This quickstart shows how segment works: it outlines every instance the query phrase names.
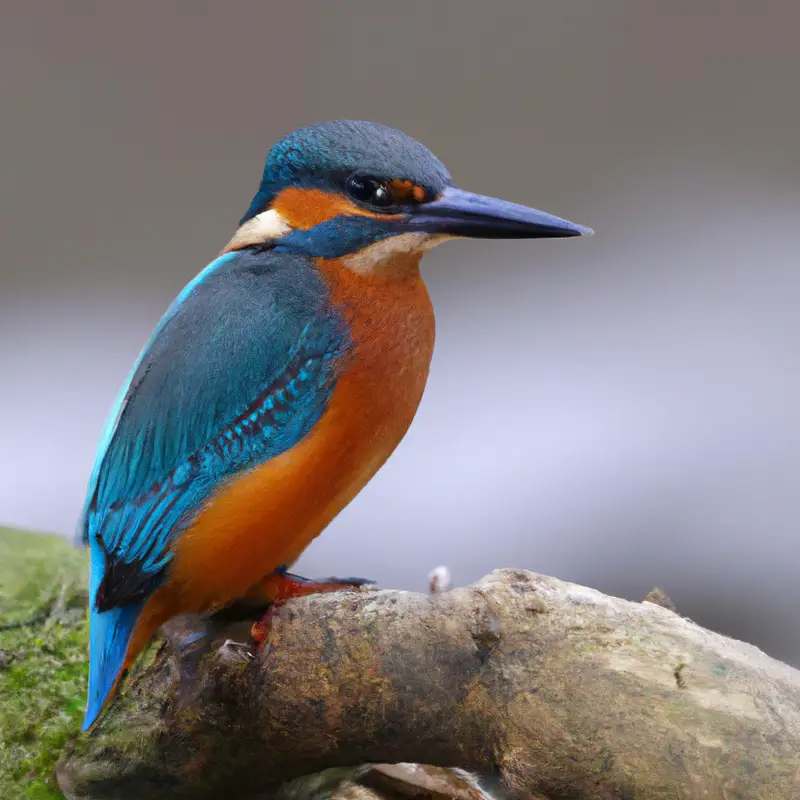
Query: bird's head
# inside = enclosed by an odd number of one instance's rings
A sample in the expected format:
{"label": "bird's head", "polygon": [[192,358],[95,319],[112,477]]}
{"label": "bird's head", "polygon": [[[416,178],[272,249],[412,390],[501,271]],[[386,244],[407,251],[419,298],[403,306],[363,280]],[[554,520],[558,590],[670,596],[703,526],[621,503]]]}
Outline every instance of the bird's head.
{"label": "bird's head", "polygon": [[455,237],[500,238],[555,238],[590,234],[590,230],[538,210],[455,188],[445,166],[419,142],[392,128],[365,121],[332,121],[299,129],[278,142],[269,153],[259,188],[226,251],[266,244],[280,250],[300,252],[319,258],[341,259],[360,271],[375,271],[401,253],[419,254],[445,239]]}

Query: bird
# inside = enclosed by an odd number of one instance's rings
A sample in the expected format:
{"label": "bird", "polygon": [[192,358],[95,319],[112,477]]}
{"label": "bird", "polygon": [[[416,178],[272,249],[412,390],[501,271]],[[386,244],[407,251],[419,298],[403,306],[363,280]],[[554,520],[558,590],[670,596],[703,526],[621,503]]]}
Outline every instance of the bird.
{"label": "bird", "polygon": [[372,121],[334,120],[303,127],[285,136],[269,150],[258,189],[228,244],[174,299],[137,359],[101,433],[77,533],[90,552],[89,687],[83,731],[92,728],[139,655],[164,623],[179,615],[210,613],[257,594],[276,603],[292,596],[359,586],[359,579],[306,580],[287,571],[305,549],[358,494],[393,453],[412,422],[426,386],[434,343],[434,313],[420,270],[420,258],[435,245],[453,238],[517,239],[574,237],[593,233],[590,229],[535,209],[457,188],[444,164],[421,143],[398,130]]}

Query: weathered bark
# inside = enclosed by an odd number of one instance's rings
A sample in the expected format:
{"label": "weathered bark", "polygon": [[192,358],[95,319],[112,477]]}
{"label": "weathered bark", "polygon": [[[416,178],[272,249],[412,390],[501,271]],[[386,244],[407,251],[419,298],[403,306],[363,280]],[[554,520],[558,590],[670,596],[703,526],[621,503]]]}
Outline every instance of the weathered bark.
{"label": "weathered bark", "polygon": [[417,762],[494,773],[514,796],[528,798],[647,800],[680,798],[789,800],[800,796],[800,673],[770,658],[756,648],[710,632],[657,604],[625,602],[586,588],[521,571],[501,569],[473,586],[429,597],[400,591],[340,593],[293,601],[279,612],[267,647],[251,659],[228,647],[204,661],[193,700],[176,704],[171,660],[161,656],[141,673],[93,735],[84,738],[58,768],[59,783],[68,797],[98,799],[264,797],[280,782],[331,767],[372,763]]}

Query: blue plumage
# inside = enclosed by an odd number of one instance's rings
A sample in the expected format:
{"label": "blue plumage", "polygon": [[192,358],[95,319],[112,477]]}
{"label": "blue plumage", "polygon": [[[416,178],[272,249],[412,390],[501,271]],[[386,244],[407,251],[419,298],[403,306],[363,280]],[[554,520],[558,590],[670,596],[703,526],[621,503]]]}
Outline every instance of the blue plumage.
{"label": "blue plumage", "polygon": [[[115,608],[99,614],[93,607],[91,611],[90,642],[90,677],[88,701],[82,730],[88,729],[100,713],[106,698],[110,692],[119,673],[136,620],[142,608],[143,603],[134,603]],[[95,597],[104,573],[104,557],[102,549],[94,546],[91,550],[91,563],[90,596]]]}
{"label": "blue plumage", "polygon": [[91,600],[90,699],[85,725],[92,723],[120,668],[135,620],[143,602],[164,579],[171,557],[170,544],[219,485],[233,475],[284,452],[303,438],[323,413],[335,383],[335,364],[348,346],[347,328],[338,310],[331,306],[326,287],[308,258],[286,253],[246,250],[218,258],[184,290],[162,320],[143,353],[107,427],[90,484],[82,531],[92,550]]}
{"label": "blue plumage", "polygon": [[450,183],[450,174],[442,162],[420,143],[397,130],[371,122],[344,120],[335,120],[296,130],[285,137],[272,148],[267,158],[259,189],[239,224],[245,222],[265,209],[271,200],[280,190],[289,186],[309,186],[343,192],[345,178],[354,172],[406,180],[426,186],[435,196]]}
{"label": "blue plumage", "polygon": [[275,248],[277,252],[291,252],[304,253],[317,258],[334,259],[360,250],[381,240],[398,233],[398,225],[394,220],[381,221],[363,217],[342,215],[319,224],[310,230],[297,229],[284,236],[276,242]]}

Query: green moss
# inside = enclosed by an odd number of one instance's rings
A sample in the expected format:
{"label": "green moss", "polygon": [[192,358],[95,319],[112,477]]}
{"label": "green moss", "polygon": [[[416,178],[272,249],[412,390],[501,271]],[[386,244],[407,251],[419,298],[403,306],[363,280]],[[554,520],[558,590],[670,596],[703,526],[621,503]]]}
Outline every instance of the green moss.
{"label": "green moss", "polygon": [[86,589],[88,573],[88,557],[61,537],[23,532],[0,528],[0,733],[0,796],[5,800],[48,800],[61,797],[53,779],[53,768],[66,742],[78,734],[84,710],[87,675],[87,640]]}

